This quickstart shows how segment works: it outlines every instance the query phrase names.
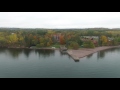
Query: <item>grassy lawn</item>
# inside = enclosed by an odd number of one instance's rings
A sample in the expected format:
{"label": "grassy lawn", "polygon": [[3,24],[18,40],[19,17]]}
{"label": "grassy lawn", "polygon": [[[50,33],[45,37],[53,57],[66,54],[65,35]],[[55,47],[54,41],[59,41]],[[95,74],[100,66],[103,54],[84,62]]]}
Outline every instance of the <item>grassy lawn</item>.
{"label": "grassy lawn", "polygon": [[52,45],[51,47],[60,48],[60,44],[54,44],[56,45]]}

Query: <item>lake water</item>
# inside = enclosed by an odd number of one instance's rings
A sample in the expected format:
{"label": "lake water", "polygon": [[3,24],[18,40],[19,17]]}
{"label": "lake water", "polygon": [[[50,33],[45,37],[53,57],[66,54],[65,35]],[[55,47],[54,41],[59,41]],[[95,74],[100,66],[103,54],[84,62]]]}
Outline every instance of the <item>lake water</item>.
{"label": "lake water", "polygon": [[2,49],[1,47],[0,52],[0,78],[120,78],[120,48],[112,49],[99,52],[88,56],[83,58],[81,58],[79,62],[75,62],[72,58],[65,54],[62,54],[58,51],[60,50],[37,50],[19,49]]}

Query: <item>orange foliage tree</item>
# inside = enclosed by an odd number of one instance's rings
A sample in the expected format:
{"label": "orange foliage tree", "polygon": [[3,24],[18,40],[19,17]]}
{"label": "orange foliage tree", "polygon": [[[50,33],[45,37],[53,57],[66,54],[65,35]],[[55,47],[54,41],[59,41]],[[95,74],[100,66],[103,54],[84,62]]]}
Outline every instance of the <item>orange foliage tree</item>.
{"label": "orange foliage tree", "polygon": [[64,36],[60,36],[60,44],[63,45],[65,44],[65,41]]}

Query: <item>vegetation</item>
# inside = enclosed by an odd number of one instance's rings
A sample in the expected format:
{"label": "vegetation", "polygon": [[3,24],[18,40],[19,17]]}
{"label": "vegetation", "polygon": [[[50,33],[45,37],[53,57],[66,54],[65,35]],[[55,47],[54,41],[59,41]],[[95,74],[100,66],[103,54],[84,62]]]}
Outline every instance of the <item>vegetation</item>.
{"label": "vegetation", "polygon": [[79,44],[77,42],[73,41],[71,41],[69,46],[67,47],[70,49],[79,49]]}
{"label": "vegetation", "polygon": [[95,46],[92,41],[88,40],[89,41],[85,41],[83,45],[84,48],[95,48]]}
{"label": "vegetation", "polygon": [[100,40],[102,44],[102,46],[103,46],[107,45],[108,41],[108,38],[106,36],[102,35],[100,39]]}
{"label": "vegetation", "polygon": [[[64,45],[68,48],[75,49],[77,49],[81,47],[89,48],[93,48],[99,46],[109,46],[120,45],[120,29],[113,29],[99,28],[81,29],[52,29],[54,30],[46,29],[28,29],[10,28],[0,28],[0,47],[14,47],[14,48],[18,47],[23,48],[28,47],[35,46],[39,48],[46,47],[54,47],[58,48],[61,46],[59,45]],[[99,37],[97,38],[92,38],[92,36]]]}

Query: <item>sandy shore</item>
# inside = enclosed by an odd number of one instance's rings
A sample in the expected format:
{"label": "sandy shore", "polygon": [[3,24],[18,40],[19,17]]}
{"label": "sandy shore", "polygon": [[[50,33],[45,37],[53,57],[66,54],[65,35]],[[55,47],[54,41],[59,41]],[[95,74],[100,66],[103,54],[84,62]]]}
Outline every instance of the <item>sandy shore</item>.
{"label": "sandy shore", "polygon": [[100,51],[108,49],[120,47],[120,46],[105,46],[101,47],[97,47],[93,49],[89,49],[85,48],[77,50],[69,50],[67,51],[68,55],[69,55],[75,60],[79,60],[81,58],[85,57],[89,55],[97,52]]}

